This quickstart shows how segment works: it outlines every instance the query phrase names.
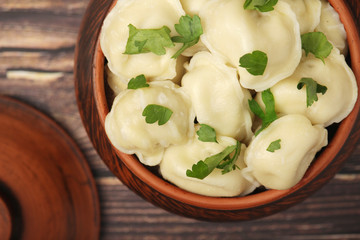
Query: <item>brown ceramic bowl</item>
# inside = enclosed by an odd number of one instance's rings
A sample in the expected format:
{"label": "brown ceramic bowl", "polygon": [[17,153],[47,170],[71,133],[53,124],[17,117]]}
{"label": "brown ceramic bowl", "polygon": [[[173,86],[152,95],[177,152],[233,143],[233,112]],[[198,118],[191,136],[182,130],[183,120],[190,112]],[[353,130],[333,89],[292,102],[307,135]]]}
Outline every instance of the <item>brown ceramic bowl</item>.
{"label": "brown ceramic bowl", "polygon": [[17,239],[82,239],[95,240],[99,239],[100,227],[100,206],[95,181],[85,157],[74,141],[56,122],[34,108],[18,100],[0,95],[0,233],[0,240]]}
{"label": "brown ceramic bowl", "polygon": [[[163,180],[156,172],[140,163],[135,156],[125,154],[115,149],[110,143],[106,136],[104,129],[104,120],[112,104],[107,98],[104,69],[105,60],[99,44],[99,35],[102,22],[108,12],[115,4],[115,0],[96,1],[92,0],[89,5],[83,21],[76,50],[75,84],[77,93],[79,109],[85,126],[94,145],[103,160],[114,174],[127,186],[146,200],[171,212],[188,217],[212,221],[227,221],[248,220],[263,217],[280,211],[300,202],[317,190],[332,178],[355,147],[359,136],[360,122],[358,118],[360,105],[358,100],[350,115],[339,124],[329,129],[330,134],[329,145],[317,156],[301,181],[295,186],[287,190],[272,190],[260,191],[244,197],[238,197],[224,198],[203,196],[185,191]],[[356,19],[359,19],[360,2],[356,1],[350,1],[328,0],[339,14],[347,32],[350,56],[349,61],[356,76],[359,87],[360,85],[360,46],[359,33],[350,9],[358,9]]]}

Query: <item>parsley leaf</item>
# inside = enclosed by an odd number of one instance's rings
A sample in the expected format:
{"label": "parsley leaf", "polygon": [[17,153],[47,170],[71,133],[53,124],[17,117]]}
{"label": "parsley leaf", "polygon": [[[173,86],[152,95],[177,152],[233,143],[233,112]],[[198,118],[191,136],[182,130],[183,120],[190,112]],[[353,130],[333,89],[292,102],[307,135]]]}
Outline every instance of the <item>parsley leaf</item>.
{"label": "parsley leaf", "polygon": [[264,72],[266,68],[268,60],[267,54],[261,51],[256,50],[251,53],[246,54],[242,56],[239,60],[240,67],[246,68],[247,71],[251,74],[256,76],[259,75],[263,75]]}
{"label": "parsley leaf", "polygon": [[270,144],[267,149],[267,151],[271,152],[275,152],[277,150],[281,149],[281,144],[280,146],[281,139],[277,139],[279,140],[276,140],[270,143]]}
{"label": "parsley leaf", "polygon": [[269,88],[261,93],[262,99],[265,105],[265,112],[263,112],[263,111],[257,102],[253,99],[248,101],[250,109],[250,110],[262,120],[262,125],[260,129],[255,133],[255,137],[256,136],[263,130],[267,127],[274,121],[277,119],[277,115],[275,111],[275,101],[273,95],[270,90]]}
{"label": "parsley leaf", "polygon": [[128,83],[128,87],[126,88],[131,89],[136,89],[140,88],[149,87],[149,84],[146,83],[146,79],[144,75],[142,74],[134,78],[132,78]]}
{"label": "parsley leaf", "polygon": [[164,55],[166,52],[165,47],[173,47],[174,45],[170,37],[170,29],[165,26],[159,29],[138,29],[131,24],[129,24],[129,36],[124,54],[136,54],[152,52],[158,55]]}
{"label": "parsley leaf", "polygon": [[[240,153],[240,147],[241,145],[238,141],[236,145],[234,145],[226,147],[223,151],[217,154],[213,155],[209,157],[204,160],[199,161],[198,163],[194,164],[193,165],[191,171],[189,168],[186,172],[186,176],[196,178],[200,179],[203,179],[209,175],[215,168],[219,168],[223,169],[222,174],[224,174],[236,168],[235,163]],[[234,156],[230,158],[230,154],[234,152],[235,149],[235,153]],[[225,160],[227,162],[222,162]]]}
{"label": "parsley leaf", "polygon": [[229,155],[228,156],[228,157],[220,163],[217,167],[217,168],[222,169],[222,174],[225,174],[239,167],[235,165],[235,163],[239,156],[241,151],[241,143],[237,141],[236,147],[235,149],[235,153],[233,157],[231,159]]}
{"label": "parsley leaf", "polygon": [[332,44],[328,41],[324,33],[320,32],[309,32],[311,33],[306,33],[302,35],[301,34],[302,47],[305,51],[306,55],[307,56],[309,52],[313,53],[317,59],[318,57],[324,64],[324,58],[328,57],[330,54],[333,48]]}
{"label": "parsley leaf", "polygon": [[179,24],[175,24],[175,27],[176,31],[182,36],[176,36],[171,38],[173,42],[179,43],[183,43],[183,45],[172,57],[172,58],[176,58],[185,50],[190,47],[194,45],[199,41],[200,37],[203,33],[203,30],[201,25],[201,21],[199,17],[200,16],[194,15],[192,19],[189,15],[185,15],[185,16],[180,17]]}
{"label": "parsley leaf", "polygon": [[159,126],[165,124],[170,118],[173,112],[169,108],[159,105],[154,104],[150,104],[146,106],[141,115],[146,117],[145,121],[150,124],[155,123],[157,120]]}
{"label": "parsley leaf", "polygon": [[216,133],[214,128],[213,128],[208,125],[204,124],[200,124],[200,129],[196,132],[200,141],[207,142],[217,142],[216,137]]}
{"label": "parsley leaf", "polygon": [[322,93],[323,96],[326,93],[327,89],[327,87],[319,84],[314,80],[311,78],[302,78],[299,82],[297,86],[297,87],[299,90],[303,88],[304,85],[306,85],[307,106],[308,107],[309,107],[316,101],[318,101],[317,93]]}
{"label": "parsley leaf", "polygon": [[253,10],[257,10],[261,12],[266,12],[274,10],[273,6],[274,7],[277,4],[278,0],[246,0],[243,6],[245,8],[243,9]]}

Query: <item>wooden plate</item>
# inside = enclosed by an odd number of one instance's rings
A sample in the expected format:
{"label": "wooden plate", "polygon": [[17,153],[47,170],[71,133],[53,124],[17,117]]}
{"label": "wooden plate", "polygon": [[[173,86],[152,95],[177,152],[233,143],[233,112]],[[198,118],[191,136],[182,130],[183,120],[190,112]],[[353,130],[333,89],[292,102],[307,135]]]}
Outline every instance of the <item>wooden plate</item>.
{"label": "wooden plate", "polygon": [[0,239],[99,239],[100,214],[98,197],[94,180],[84,157],[72,139],[52,120],[32,107],[13,99],[0,96],[0,226]]}
{"label": "wooden plate", "polygon": [[[186,192],[163,180],[147,168],[140,164],[134,157],[118,152],[113,148],[106,135],[102,122],[104,113],[108,107],[106,101],[100,97],[97,91],[101,88],[99,80],[103,79],[104,57],[99,46],[98,38],[104,18],[115,0],[106,0],[102,1],[90,0],[88,7],[83,19],[75,52],[75,87],[79,110],[85,127],[95,147],[102,159],[113,173],[127,186],[137,194],[153,204],[171,212],[188,217],[212,221],[229,221],[250,220],[270,215],[288,208],[304,200],[330,180],[339,170],[356,145],[359,138],[360,123],[359,114],[360,102],[358,101],[352,113],[339,127],[331,143],[332,147],[323,152],[322,156],[325,160],[304,177],[301,183],[288,190],[281,191],[273,190],[238,198],[212,198]],[[360,2],[356,0],[348,0],[347,4],[352,8],[347,7],[344,1],[330,0],[337,10],[345,12],[345,16],[341,20],[347,24],[348,29],[356,30],[355,23],[359,23],[360,9]],[[351,59],[358,81],[360,81],[360,57],[357,51],[360,43],[358,33],[355,31],[349,34],[352,50]],[[354,19],[348,14],[350,9],[354,10]]]}

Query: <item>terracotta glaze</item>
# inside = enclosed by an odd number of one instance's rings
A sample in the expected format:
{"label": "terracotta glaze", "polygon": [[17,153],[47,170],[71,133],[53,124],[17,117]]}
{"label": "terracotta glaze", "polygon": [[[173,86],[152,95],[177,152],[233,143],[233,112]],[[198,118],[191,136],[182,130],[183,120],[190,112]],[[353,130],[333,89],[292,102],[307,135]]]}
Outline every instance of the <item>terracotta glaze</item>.
{"label": "terracotta glaze", "polygon": [[66,132],[47,116],[35,109],[17,100],[8,97],[0,96],[0,150],[1,154],[0,163],[0,239],[99,239],[100,227],[100,207],[95,182],[85,158],[75,143]]}

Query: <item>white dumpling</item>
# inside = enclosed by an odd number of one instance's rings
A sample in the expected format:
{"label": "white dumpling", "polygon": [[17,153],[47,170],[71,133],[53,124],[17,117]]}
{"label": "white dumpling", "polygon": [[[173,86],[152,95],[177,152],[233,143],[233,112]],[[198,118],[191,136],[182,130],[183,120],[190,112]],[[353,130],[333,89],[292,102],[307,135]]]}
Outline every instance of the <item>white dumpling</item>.
{"label": "white dumpling", "polygon": [[321,16],[319,25],[317,26],[315,30],[324,33],[329,41],[336,47],[339,49],[342,54],[346,54],[347,52],[347,37],[346,32],[342,23],[339,17],[339,15],[330,4],[328,1],[323,0],[321,1],[322,5]]}
{"label": "white dumpling", "polygon": [[[174,78],[170,80],[180,86],[181,80],[186,71],[185,67],[184,69],[184,63],[185,65],[188,61],[188,57],[184,56],[186,55],[181,54],[177,59],[176,70],[176,74],[175,78]],[[194,45],[193,47],[195,47]]]}
{"label": "white dumpling", "polygon": [[[227,197],[247,194],[251,192],[255,189],[255,186],[246,180],[243,176],[241,170],[237,169],[225,174],[222,174],[221,169],[216,169],[202,180],[186,176],[187,169],[192,169],[192,165],[211,156],[221,152],[228,146],[236,145],[236,140],[228,137],[218,137],[217,140],[220,143],[206,142],[199,141],[196,136],[194,139],[186,144],[182,145],[171,146],[165,150],[163,161],[160,164],[160,172],[163,178],[185,190],[199,194],[210,196],[223,196]],[[241,144],[241,152],[237,161],[236,165],[242,169],[245,167],[244,160],[243,160],[246,147],[244,144]]]}
{"label": "white dumpling", "polygon": [[321,10],[321,1],[319,0],[279,0],[285,2],[289,4],[291,8],[295,13],[300,26],[300,33],[302,34],[310,32],[313,32],[315,28],[319,24],[320,20]]}
{"label": "white dumpling", "polygon": [[204,4],[209,0],[180,0],[181,3],[186,13],[192,16],[195,15],[199,15],[199,13]]}
{"label": "white dumpling", "polygon": [[[293,75],[275,85],[271,89],[275,99],[275,108],[277,112],[285,114],[297,113],[302,114],[309,118],[313,124],[322,124],[326,127],[333,123],[337,123],[343,120],[352,110],[357,100],[357,86],[355,77],[352,71],[345,61],[344,56],[340,54],[338,49],[334,48],[329,56],[325,60],[325,64],[320,60],[316,58],[311,54],[303,58]],[[327,91],[324,95],[317,93],[318,101],[313,103],[310,107],[307,107],[306,98],[306,89],[305,85],[300,91],[296,88],[301,78],[311,78],[318,83],[327,87]],[[258,94],[255,99],[260,102],[260,94]]]}
{"label": "white dumpling", "polygon": [[[255,10],[244,10],[243,5],[245,0],[215,0],[213,1],[208,1],[202,8],[200,12],[204,33],[201,37],[202,41],[212,53],[217,53],[225,57],[226,62],[238,69],[242,86],[249,89],[253,89],[257,91],[262,91],[272,86],[276,83],[292,74],[296,68],[301,58],[302,53],[299,24],[295,14],[287,3],[279,1],[272,12],[261,13]],[[242,55],[258,50],[266,53],[268,57],[268,63],[263,75],[259,76],[250,75],[245,68],[239,67],[239,60]]]}
{"label": "white dumpling", "polygon": [[[128,87],[128,82],[126,82],[120,77],[112,72],[108,66],[107,64],[105,67],[106,79],[109,86],[113,92],[115,96],[117,95]],[[180,85],[181,79],[185,72],[185,68],[183,66],[185,63],[187,59],[186,57],[180,55],[178,58],[179,58],[178,63],[176,68],[177,74],[175,78],[170,81],[174,82],[176,84]]]}
{"label": "white dumpling", "polygon": [[[162,81],[160,82],[150,82],[150,87],[133,90],[129,89],[122,91],[115,99],[110,112],[105,119],[105,128],[107,135],[114,146],[121,151],[130,154],[135,153],[143,164],[153,166],[160,163],[165,148],[172,144],[183,144],[191,137],[194,131],[194,118],[195,118],[189,97],[179,88],[173,83],[169,81]],[[159,126],[157,122],[153,124],[146,123],[145,118],[142,114],[143,110],[149,104],[157,104],[168,108],[174,112],[168,122],[163,125]]]}
{"label": "white dumpling", "polygon": [[113,73],[119,76],[122,80],[126,82],[130,79],[143,73],[150,81],[156,80],[173,79],[176,75],[176,68],[177,60],[170,57],[180,48],[180,44],[170,48],[166,48],[166,54],[159,56],[151,52],[131,55],[124,54],[129,34],[128,24],[132,24],[139,29],[156,29],[165,26],[169,27],[172,36],[177,33],[174,28],[174,24],[178,23],[181,16],[185,14],[179,0],[154,0],[150,2],[141,0],[125,1],[119,0],[116,5],[109,13],[105,19],[102,28],[100,36],[100,42],[102,50],[109,63],[109,67]]}
{"label": "white dumpling", "polygon": [[[291,188],[301,180],[310,164],[314,158],[315,154],[323,147],[327,145],[327,131],[322,125],[313,125],[304,115],[286,115],[276,120],[254,138],[248,147],[245,153],[245,162],[248,166],[244,171],[252,174],[256,180],[267,188],[282,190]],[[271,152],[267,150],[271,143],[280,139],[280,149]]]}
{"label": "white dumpling", "polygon": [[188,48],[180,55],[187,57],[191,57],[195,55],[197,53],[203,51],[210,51],[207,48],[200,39],[198,43],[194,45],[189,48]]}
{"label": "white dumpling", "polygon": [[106,79],[109,86],[113,92],[115,96],[119,94],[122,91],[126,89],[127,89],[127,82],[124,81],[116,75],[109,69],[108,65],[106,65],[105,69],[106,75]]}
{"label": "white dumpling", "polygon": [[222,59],[208,52],[198,52],[191,60],[188,66],[185,66],[188,72],[184,76],[182,80],[182,86],[190,97],[193,105],[198,122],[202,124],[206,124],[214,128],[218,134],[246,141],[250,139],[253,134],[251,130],[252,124],[252,117],[248,105],[248,101],[251,97],[249,91],[241,87],[238,79],[236,69],[225,65]]}

